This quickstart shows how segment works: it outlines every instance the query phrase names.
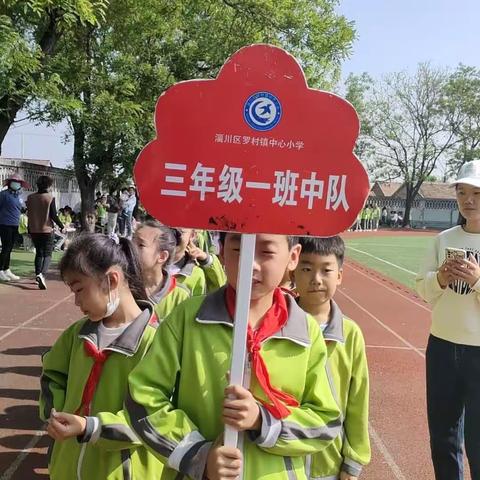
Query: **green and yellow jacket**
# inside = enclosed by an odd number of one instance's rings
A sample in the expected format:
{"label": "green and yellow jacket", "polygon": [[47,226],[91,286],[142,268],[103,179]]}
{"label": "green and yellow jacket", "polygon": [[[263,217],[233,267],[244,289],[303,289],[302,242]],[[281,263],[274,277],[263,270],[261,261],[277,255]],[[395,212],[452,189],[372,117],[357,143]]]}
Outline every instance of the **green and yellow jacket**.
{"label": "green and yellow jacket", "polygon": [[164,271],[164,284],[162,288],[154,294],[150,296],[149,300],[153,303],[159,322],[162,322],[171,312],[175,307],[187,299],[191,296],[190,292],[187,287],[182,284],[178,283],[172,289],[172,276],[166,271]]}
{"label": "green and yellow jacket", "polygon": [[206,262],[199,262],[198,264],[203,271],[205,276],[206,284],[206,290],[208,294],[226,285],[227,281],[226,275],[223,266],[220,261],[217,255],[209,253]]}
{"label": "green and yellow jacket", "polygon": [[[131,374],[125,408],[128,422],[150,451],[166,464],[161,480],[202,479],[208,452],[212,444],[224,430],[221,413],[231,356],[233,324],[225,303],[225,292],[223,288],[205,297],[194,297],[182,303],[158,328],[151,348],[142,362]],[[295,397],[301,406],[293,408],[289,416],[281,420],[275,418],[261,405],[262,424],[261,431],[241,433],[243,456],[243,480],[306,480],[304,456],[318,452],[327,447],[341,431],[341,421],[338,408],[329,386],[326,369],[327,350],[316,321],[300,309],[292,298],[288,296],[289,317],[285,326],[262,344],[261,352],[269,372],[272,385]],[[250,389],[257,398],[264,398],[263,392],[253,376]]]}
{"label": "green and yellow jacket", "polygon": [[322,451],[306,458],[306,468],[310,480],[338,480],[341,470],[355,477],[360,476],[363,466],[369,463],[371,455],[368,428],[369,404],[369,386],[368,369],[363,335],[357,324],[344,316],[335,302],[331,301],[330,319],[324,331],[324,336],[327,346],[328,355],[327,370],[334,394],[342,414],[343,426],[342,435],[338,436],[332,444]]}
{"label": "green and yellow jacket", "polygon": [[169,270],[175,277],[178,283],[183,284],[190,292],[192,296],[200,296],[206,294],[206,281],[204,272],[198,265],[194,259],[185,253],[185,257],[178,262],[172,265],[170,265]]}
{"label": "green and yellow jacket", "polygon": [[[149,325],[153,315],[153,307],[147,306],[141,315],[125,329],[120,336],[105,349],[111,352],[104,365],[91,405],[85,433],[81,439],[74,438],[54,443],[49,455],[49,471],[51,480],[90,480],[94,479],[123,480],[156,480],[161,476],[162,464],[145,449],[125,420],[123,404],[127,388],[127,379],[131,371],[145,355],[151,344],[154,337],[155,329]],[[48,420],[52,408],[62,412],[74,413],[80,408],[83,391],[94,362],[84,351],[84,342],[91,342],[98,347],[98,323],[84,319],[75,323],[63,333],[43,358],[43,369],[41,378],[40,417],[44,420]]]}
{"label": "green and yellow jacket", "polygon": [[209,253],[206,261],[198,263],[187,254],[181,263],[183,263],[179,271],[176,271],[175,266],[178,267],[178,263],[171,266],[171,270],[176,278],[178,283],[183,284],[191,292],[191,296],[197,296],[212,292],[226,284],[226,276],[222,265],[218,257],[214,254]]}

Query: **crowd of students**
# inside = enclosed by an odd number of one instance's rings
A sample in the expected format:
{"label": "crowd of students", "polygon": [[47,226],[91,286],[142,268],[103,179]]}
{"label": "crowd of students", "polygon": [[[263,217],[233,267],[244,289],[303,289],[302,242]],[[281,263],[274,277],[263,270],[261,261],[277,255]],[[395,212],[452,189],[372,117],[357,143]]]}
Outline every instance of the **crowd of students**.
{"label": "crowd of students", "polygon": [[[356,323],[344,316],[333,297],[342,280],[345,245],[340,237],[320,238],[257,234],[252,284],[244,384],[229,385],[229,374],[241,235],[170,228],[151,218],[137,224],[130,235],[81,234],[72,240],[59,264],[60,272],[84,317],[69,327],[44,356],[41,380],[40,413],[54,442],[49,457],[50,478],[155,479],[253,479],[356,480],[370,460],[368,428],[368,371],[363,334]],[[417,292],[433,306],[433,322],[427,350],[427,405],[432,457],[436,480],[463,479],[463,445],[464,441],[472,479],[480,480],[480,406],[480,331],[478,297],[480,290],[480,160],[463,166],[455,183],[458,207],[464,223],[438,235],[417,277]],[[239,448],[223,447],[222,434],[226,424],[240,432]],[[16,203],[16,184],[0,197],[0,205]],[[54,221],[50,198],[42,189],[37,192],[40,205],[48,199],[47,219]],[[445,248],[465,255],[446,259]],[[67,222],[69,211],[64,210],[57,223]],[[0,223],[2,238],[11,231]]]}
{"label": "crowd of students", "polygon": [[[55,441],[50,458],[50,478],[167,479],[185,478],[218,480],[235,478],[256,479],[327,478],[356,479],[371,457],[368,433],[368,375],[364,342],[359,326],[345,317],[332,299],[341,280],[344,245],[339,236],[332,239],[300,239],[279,235],[257,235],[248,336],[248,378],[245,385],[228,385],[240,242],[240,235],[169,228],[150,218],[137,226],[132,238],[90,234],[73,239],[60,263],[61,276],[75,295],[75,302],[86,317],[70,326],[43,357],[40,406],[41,417],[48,423],[47,431]],[[239,449],[222,446],[222,433],[226,424],[242,432]],[[279,288],[286,277],[297,286],[294,291]]]}
{"label": "crowd of students", "polygon": [[402,226],[403,222],[403,211],[390,209],[385,206],[381,209],[380,206],[373,203],[367,203],[363,209],[358,214],[356,221],[348,231],[377,231],[380,227],[387,228],[398,228]]}

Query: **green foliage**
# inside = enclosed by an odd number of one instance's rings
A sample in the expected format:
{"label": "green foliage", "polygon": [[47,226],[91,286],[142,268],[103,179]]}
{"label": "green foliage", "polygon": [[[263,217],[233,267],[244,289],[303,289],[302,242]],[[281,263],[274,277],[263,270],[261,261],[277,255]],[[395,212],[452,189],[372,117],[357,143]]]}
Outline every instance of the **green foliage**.
{"label": "green foliage", "polygon": [[456,172],[463,163],[474,160],[480,159],[480,69],[463,65],[459,65],[455,71],[451,74],[445,88],[444,98],[441,106],[450,119],[450,125],[458,140],[457,146],[448,166],[451,172]]}
{"label": "green foliage", "polygon": [[33,111],[35,115],[52,123],[68,118],[74,140],[74,165],[86,209],[91,207],[96,184],[100,181],[117,183],[118,179],[130,176],[133,163],[141,148],[154,137],[153,116],[156,101],[161,93],[175,82],[196,78],[214,78],[227,58],[240,47],[259,42],[267,42],[285,47],[301,61],[311,85],[329,87],[338,80],[341,60],[349,53],[354,36],[352,25],[334,12],[335,0],[183,0],[174,2],[167,0],[111,0],[102,20],[95,24],[85,23],[65,32],[48,67],[48,84],[43,87],[48,93]]}
{"label": "green foliage", "polygon": [[375,179],[400,179],[405,183],[406,201],[406,208],[403,225],[408,225],[411,206],[422,184],[433,172],[440,160],[445,159],[459,140],[451,127],[454,120],[444,107],[446,87],[449,79],[446,71],[434,68],[427,64],[420,64],[414,75],[409,75],[404,72],[390,74],[381,81],[373,84],[359,80],[353,83],[352,94],[361,107],[359,113],[367,127],[359,138],[365,154],[363,159],[367,164]]}
{"label": "green foliage", "polygon": [[373,79],[365,72],[360,75],[349,74],[345,82],[345,99],[353,105],[359,116],[361,125],[360,136],[356,143],[355,149],[355,153],[361,160],[370,158],[373,153],[372,147],[367,139],[369,133],[371,133],[372,127],[370,124],[370,119],[367,113],[368,103],[367,97],[374,85]]}
{"label": "green foliage", "polygon": [[56,100],[51,94],[55,92],[54,85],[60,79],[50,68],[50,60],[55,54],[58,43],[64,33],[79,26],[95,25],[104,18],[106,0],[29,0],[25,1],[11,0],[0,0],[0,145],[19,110],[40,99],[45,101]]}

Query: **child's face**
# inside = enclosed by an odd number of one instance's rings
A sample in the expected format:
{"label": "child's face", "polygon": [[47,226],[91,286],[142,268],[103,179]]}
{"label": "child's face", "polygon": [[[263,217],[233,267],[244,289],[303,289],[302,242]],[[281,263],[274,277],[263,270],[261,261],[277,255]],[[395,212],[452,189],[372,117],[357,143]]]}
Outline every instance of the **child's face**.
{"label": "child's face", "polygon": [[[256,235],[256,243],[252,282],[251,299],[256,300],[270,294],[275,288],[279,286],[287,268],[293,270],[298,262],[300,250],[300,245],[296,245],[291,249],[289,249],[286,235],[260,234]],[[225,243],[223,249],[223,255],[226,273],[228,282],[233,288],[237,288],[237,282],[240,253],[241,234],[226,234]]]}
{"label": "child's face", "polygon": [[456,194],[459,210],[463,217],[468,221],[480,221],[480,188],[465,184],[458,184],[456,188]]}
{"label": "child's face", "polygon": [[104,283],[93,277],[74,272],[67,272],[64,276],[64,280],[67,285],[75,295],[75,305],[78,306],[84,315],[89,317],[90,320],[94,322],[102,320],[105,316],[108,300],[108,290]]}
{"label": "child's face", "polygon": [[294,274],[296,289],[300,297],[305,304],[319,305],[330,301],[334,295],[337,288],[341,283],[342,279],[342,271],[334,254],[325,255],[321,255],[313,253],[301,253],[299,262]]}
{"label": "child's face", "polygon": [[159,251],[158,246],[158,230],[155,228],[147,226],[143,226],[136,231],[133,237],[134,242],[138,248],[139,255],[142,267],[145,273],[149,273],[160,267],[160,268],[164,265],[168,258],[168,252],[164,251]]}

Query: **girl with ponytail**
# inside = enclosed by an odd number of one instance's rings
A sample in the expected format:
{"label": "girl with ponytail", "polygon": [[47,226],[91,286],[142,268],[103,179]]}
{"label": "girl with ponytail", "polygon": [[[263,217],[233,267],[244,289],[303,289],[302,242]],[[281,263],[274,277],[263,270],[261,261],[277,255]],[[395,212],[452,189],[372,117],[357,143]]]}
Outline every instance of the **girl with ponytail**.
{"label": "girl with ponytail", "polygon": [[40,417],[47,422],[47,432],[55,441],[48,466],[51,480],[68,478],[137,479],[159,479],[163,467],[140,443],[125,421],[123,407],[129,373],[143,357],[149,348],[155,331],[151,324],[158,321],[144,289],[140,263],[135,246],[126,238],[114,238],[99,234],[86,234],[78,237],[72,242],[60,263],[61,276],[75,296],[75,303],[82,311],[85,317],[68,328],[43,357],[43,370],[41,380]]}
{"label": "girl with ponytail", "polygon": [[179,282],[168,271],[168,267],[172,262],[175,253],[176,241],[173,230],[155,220],[147,220],[138,226],[133,237],[133,241],[138,249],[144,277],[145,286],[149,300],[155,305],[155,310],[160,322],[179,304],[191,296],[189,289]]}

